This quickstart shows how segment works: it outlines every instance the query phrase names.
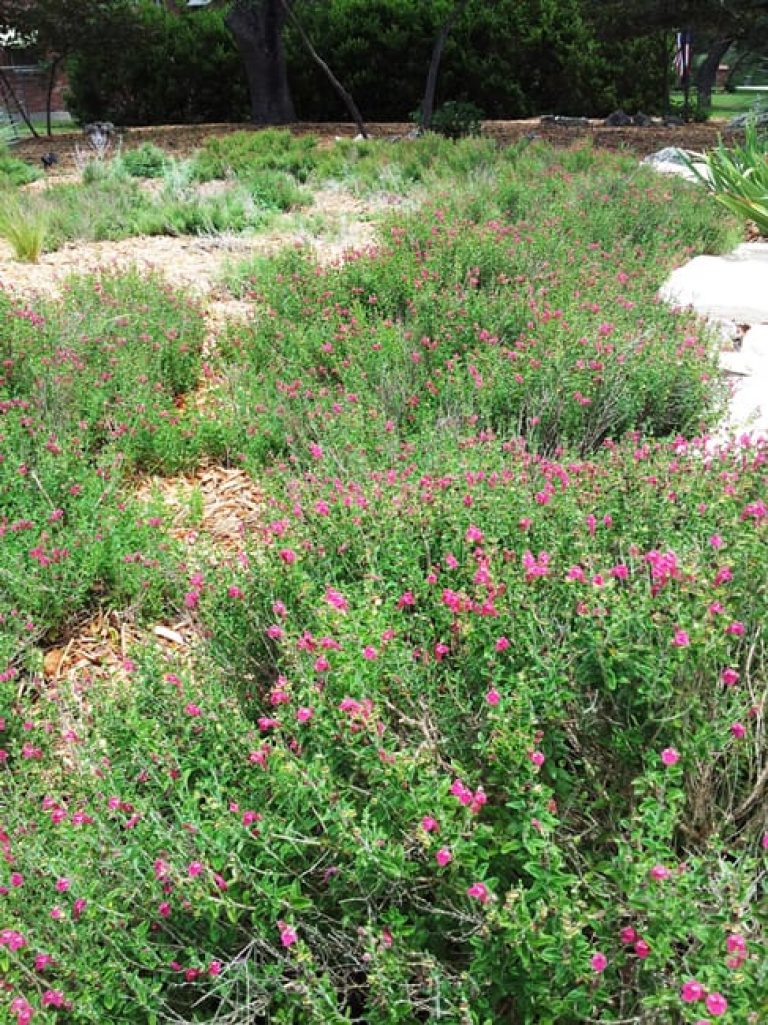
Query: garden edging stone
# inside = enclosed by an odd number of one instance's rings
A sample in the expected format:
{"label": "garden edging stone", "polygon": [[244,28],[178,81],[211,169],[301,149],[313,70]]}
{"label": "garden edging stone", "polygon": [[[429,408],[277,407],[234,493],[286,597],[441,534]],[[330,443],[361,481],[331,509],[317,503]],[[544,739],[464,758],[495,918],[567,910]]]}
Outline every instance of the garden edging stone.
{"label": "garden edging stone", "polygon": [[721,352],[720,367],[731,379],[731,395],[727,417],[721,426],[725,434],[748,432],[754,437],[768,437],[768,243],[744,243],[728,254],[720,256],[699,256],[672,272],[660,290],[660,297],[675,306],[692,308],[695,312],[720,326],[721,335],[731,333],[723,328],[735,325],[747,327],[738,350]]}

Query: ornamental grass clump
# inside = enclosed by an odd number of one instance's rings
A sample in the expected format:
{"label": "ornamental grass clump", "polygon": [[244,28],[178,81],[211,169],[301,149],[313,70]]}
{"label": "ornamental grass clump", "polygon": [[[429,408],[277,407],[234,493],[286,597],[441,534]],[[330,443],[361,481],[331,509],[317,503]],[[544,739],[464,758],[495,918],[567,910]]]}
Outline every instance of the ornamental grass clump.
{"label": "ornamental grass clump", "polygon": [[48,229],[48,220],[45,210],[35,202],[21,203],[17,197],[6,194],[0,197],[0,234],[11,246],[17,260],[25,262],[37,262],[44,248]]}

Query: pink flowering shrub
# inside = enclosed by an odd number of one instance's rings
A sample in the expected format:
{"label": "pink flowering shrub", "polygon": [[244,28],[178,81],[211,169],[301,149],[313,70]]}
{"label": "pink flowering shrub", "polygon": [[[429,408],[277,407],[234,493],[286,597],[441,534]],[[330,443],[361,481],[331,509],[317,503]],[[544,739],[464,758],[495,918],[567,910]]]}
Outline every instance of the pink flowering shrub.
{"label": "pink flowering shrub", "polygon": [[[684,205],[671,213],[643,179],[624,206],[615,172],[595,170],[594,186],[619,204],[628,241],[608,244],[608,212],[585,179],[536,152],[529,165],[542,171],[541,208],[519,237],[470,218],[457,228],[450,208],[393,229],[392,253],[326,274],[291,256],[257,284],[267,302],[259,327],[232,330],[223,379],[243,378],[211,395],[218,428],[181,416],[166,436],[170,465],[187,430],[192,454],[221,440],[259,471],[266,496],[262,530],[202,569],[179,570],[169,552],[141,570],[200,627],[201,644],[178,662],[151,647],[130,652],[131,676],[112,688],[83,677],[48,687],[16,660],[0,669],[0,1011],[10,1022],[347,1021],[376,1025],[418,1022],[728,1021],[757,1025],[768,1014],[762,890],[768,847],[762,784],[767,753],[762,605],[765,588],[768,447],[746,440],[715,450],[697,432],[713,415],[709,354],[686,340],[696,328],[652,302],[660,265],[673,259],[673,240],[708,227]],[[110,445],[99,422],[99,443],[81,450],[86,473]],[[591,309],[609,278],[623,291],[604,291],[617,310]],[[168,409],[162,374],[151,419]],[[116,539],[131,507],[113,506]],[[154,431],[142,451],[163,462]],[[621,399],[621,367],[638,394]],[[639,246],[649,246],[656,269],[647,271]],[[554,235],[554,200],[563,210],[560,235]],[[168,542],[160,523],[157,530],[153,556]],[[504,294],[503,274],[525,279]]]}
{"label": "pink flowering shrub", "polygon": [[61,304],[40,305],[34,312],[0,291],[0,557],[2,568],[0,595],[0,670],[27,643],[56,630],[67,617],[80,615],[97,597],[110,593],[118,603],[138,600],[154,606],[168,587],[157,570],[167,546],[151,518],[120,492],[135,465],[172,465],[186,457],[176,401],[196,381],[203,331],[199,311],[157,282],[129,276],[74,281]]}
{"label": "pink flowering shrub", "polygon": [[[692,196],[681,192],[672,206],[661,191],[638,182],[619,191],[597,175],[566,173],[552,156],[546,161],[534,154],[532,167],[513,170],[531,192],[531,210],[525,220],[515,221],[494,210],[495,192],[483,193],[483,218],[473,218],[465,193],[439,196],[429,208],[391,222],[378,248],[356,254],[341,267],[320,268],[295,250],[250,274],[247,265],[240,270],[240,290],[268,309],[268,315],[232,330],[230,388],[221,394],[220,414],[240,437],[235,445],[253,463],[288,452],[293,460],[323,466],[314,453],[325,448],[392,455],[400,442],[434,435],[523,434],[532,447],[550,450],[566,442],[586,453],[633,427],[655,434],[697,431],[714,412],[720,389],[712,347],[700,325],[654,300],[668,267],[680,259],[681,234],[700,246],[706,230]],[[598,217],[610,220],[611,230],[592,231]]]}

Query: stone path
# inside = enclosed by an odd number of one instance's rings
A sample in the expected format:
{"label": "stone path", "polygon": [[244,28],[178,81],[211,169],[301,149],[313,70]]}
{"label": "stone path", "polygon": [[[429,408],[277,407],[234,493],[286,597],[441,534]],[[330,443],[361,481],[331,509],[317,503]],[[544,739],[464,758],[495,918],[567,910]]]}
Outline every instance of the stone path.
{"label": "stone path", "polygon": [[[731,397],[728,413],[719,435],[724,438],[748,433],[755,439],[768,439],[768,242],[750,242],[739,245],[733,252],[720,256],[698,256],[672,273],[660,290],[660,297],[676,306],[692,308],[716,327],[723,341],[719,364],[731,383]],[[664,150],[644,162],[664,173],[673,173],[688,177],[690,173],[679,160],[669,158],[675,152]]]}
{"label": "stone path", "polygon": [[728,415],[723,425],[723,432],[728,435],[747,433],[768,439],[768,243],[744,243],[725,256],[699,256],[673,272],[661,289],[661,297],[676,306],[689,306],[719,328],[724,345],[719,364],[730,380],[732,392]]}

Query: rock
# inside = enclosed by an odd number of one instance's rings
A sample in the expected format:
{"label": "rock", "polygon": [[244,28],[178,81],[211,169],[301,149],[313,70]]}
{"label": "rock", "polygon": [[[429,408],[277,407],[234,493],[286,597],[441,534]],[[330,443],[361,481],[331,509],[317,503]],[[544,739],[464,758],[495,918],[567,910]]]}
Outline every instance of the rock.
{"label": "rock", "polygon": [[768,243],[745,243],[726,256],[700,256],[672,273],[660,290],[660,297],[680,307],[691,306],[699,314],[724,320],[731,320],[738,324],[768,324]]}
{"label": "rock", "polygon": [[721,370],[732,375],[745,376],[751,375],[752,371],[742,352],[726,351],[721,351],[718,356],[719,366]]}
{"label": "rock", "polygon": [[663,118],[663,125],[669,127],[681,127],[685,125],[684,119],[676,115],[668,115]]}
{"label": "rock", "polygon": [[727,129],[740,129],[745,127],[752,120],[758,128],[768,127],[768,112],[756,114],[748,112],[736,116],[729,121],[726,126]]}
{"label": "rock", "polygon": [[645,157],[642,162],[647,164],[664,163],[674,163],[684,167],[685,165],[685,151],[677,147],[665,147]]}
{"label": "rock", "polygon": [[737,433],[747,431],[755,438],[761,437],[768,438],[768,376],[759,376],[755,375],[735,382],[731,400],[727,428]]}
{"label": "rock", "polygon": [[743,338],[741,351],[748,362],[754,369],[758,364],[761,369],[768,370],[768,323],[751,326]]}
{"label": "rock", "polygon": [[721,344],[732,351],[741,349],[744,332],[743,327],[732,320],[713,318],[710,322],[710,326],[717,335]]}
{"label": "rock", "polygon": [[[700,182],[700,178],[685,162],[687,152],[675,147],[666,147],[642,159],[642,163],[647,165],[659,173],[675,174],[689,181]],[[709,171],[705,163],[697,161],[694,166],[701,174],[708,178]]]}
{"label": "rock", "polygon": [[641,112],[637,112],[632,119],[632,123],[636,126],[643,127],[649,127],[653,125],[653,119]]}
{"label": "rock", "polygon": [[590,123],[589,119],[585,117],[580,117],[556,115],[549,114],[540,116],[540,123],[545,124],[554,124],[565,127],[589,127]]}
{"label": "rock", "polygon": [[622,110],[616,110],[607,116],[604,120],[603,125],[610,127],[625,127],[633,125],[633,119]]}

